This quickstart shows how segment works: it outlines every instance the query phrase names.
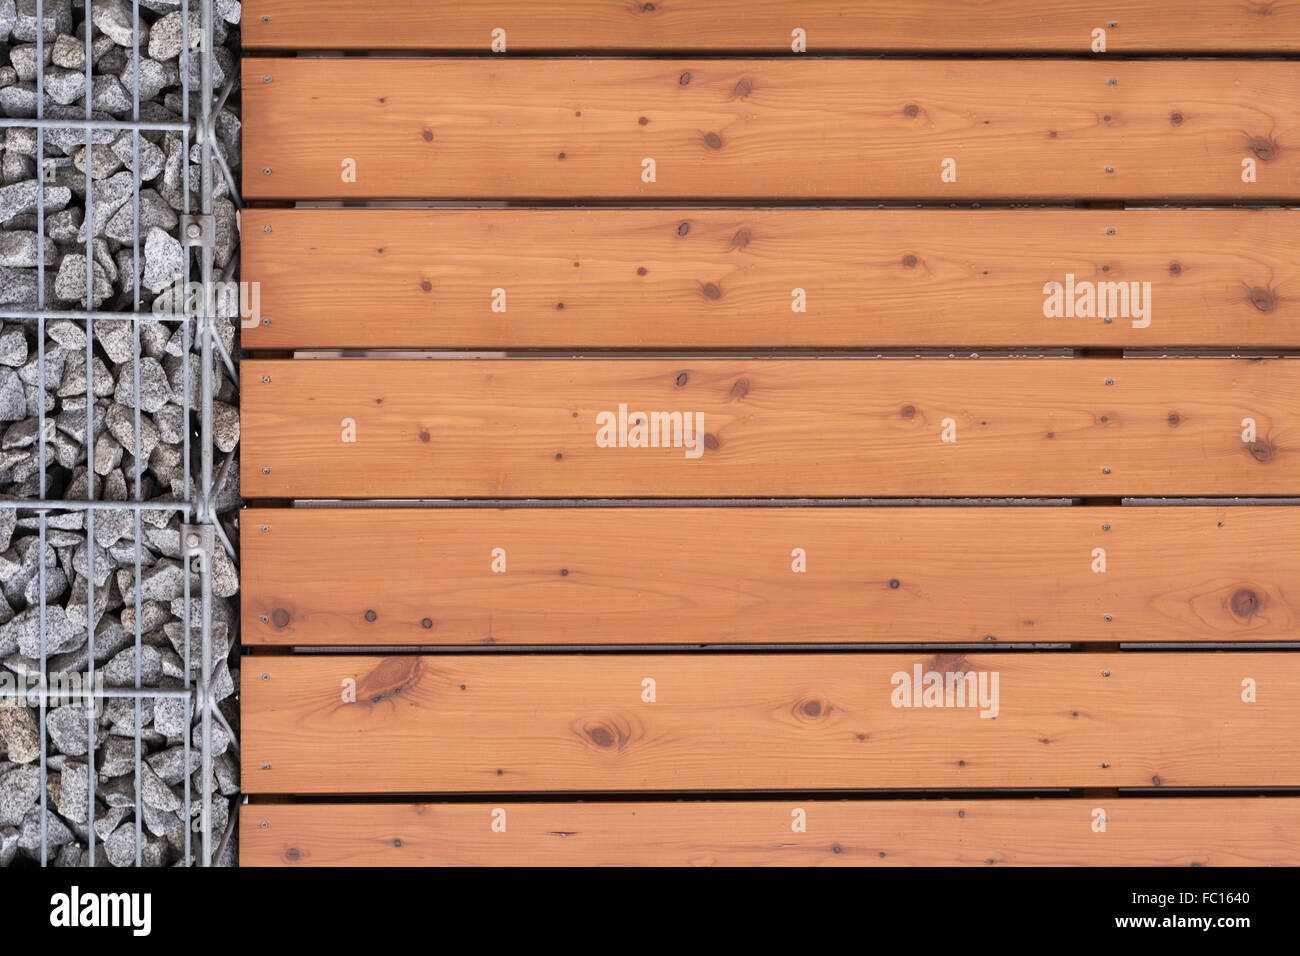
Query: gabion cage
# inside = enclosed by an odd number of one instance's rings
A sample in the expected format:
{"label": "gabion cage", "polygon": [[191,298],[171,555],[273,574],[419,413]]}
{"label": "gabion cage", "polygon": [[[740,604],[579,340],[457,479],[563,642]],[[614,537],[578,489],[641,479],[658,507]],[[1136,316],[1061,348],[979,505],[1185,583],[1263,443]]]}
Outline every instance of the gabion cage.
{"label": "gabion cage", "polygon": [[[65,825],[50,812],[52,772],[62,801],[73,801],[70,757],[50,754],[48,718],[56,704],[85,709],[85,832],[80,863],[102,864],[110,834],[97,833],[96,755],[104,710],[114,713],[115,742],[125,749],[125,727],[133,725],[133,793],[113,791],[114,828],[123,817],[117,807],[133,806],[135,863],[214,864],[225,855],[237,821],[238,797],[214,789],[214,738],[237,752],[236,731],[213,699],[214,675],[234,640],[234,622],[221,622],[228,634],[214,661],[213,566],[237,567],[237,551],[218,517],[218,489],[237,479],[236,452],[214,448],[214,394],[238,384],[232,315],[215,305],[210,290],[233,279],[237,254],[220,267],[213,262],[219,226],[213,208],[218,191],[239,209],[234,166],[217,143],[214,122],[238,85],[238,69],[214,70],[214,0],[172,0],[145,4],[154,15],[170,7],[180,13],[180,121],[160,119],[141,102],[142,35],[141,0],[111,4],[80,0],[75,11],[84,12],[84,118],[48,114],[46,65],[52,41],[68,46],[71,0],[25,0],[17,13],[35,15],[35,114],[0,117],[5,136],[18,129],[35,132],[36,287],[34,307],[0,307],[0,318],[36,335],[37,359],[34,459],[21,466],[34,474],[33,494],[0,500],[0,517],[20,535],[33,535],[36,558],[36,601],[14,618],[19,651],[4,662],[13,675],[0,690],[0,706],[29,706],[38,712],[40,864],[55,863],[51,832]],[[148,308],[141,246],[155,237],[142,228],[142,153],[157,151],[148,134],[180,137],[182,204],[173,233],[181,246],[180,290],[202,289],[202,295],[176,295],[171,309]],[[50,291],[47,208],[63,199],[68,159],[46,157],[50,137],[74,136],[84,152],[84,298],[81,309],[66,309]],[[111,141],[124,156],[129,136],[131,234],[118,248],[119,262],[130,249],[129,307],[105,308],[96,211],[95,162]],[[150,398],[142,331],[157,336],[159,322],[179,363],[179,410],[181,461],[168,489],[146,495],[161,480],[144,474],[159,443],[158,426],[143,417]],[[171,860],[152,851],[144,830],[150,790],[165,776],[144,760],[145,713],[179,713],[184,783],[163,781],[180,805],[171,810],[184,824],[184,837],[172,831]],[[128,425],[133,441],[124,449],[100,441],[108,417],[96,348],[96,324],[129,322],[131,356],[116,384],[115,399],[119,433]],[[109,116],[95,104],[104,87],[96,70],[102,32],[130,30],[129,61],[130,119]],[[55,322],[66,339],[69,321],[84,330],[84,396],[55,385],[66,409],[54,417],[47,373],[47,333]],[[111,672],[97,658],[96,642],[111,589],[119,585],[121,632],[114,630],[113,652],[132,651],[133,673]],[[161,556],[169,574],[178,566],[180,599],[164,592],[173,618],[160,624],[144,574]],[[181,673],[154,668],[144,640],[156,641],[163,632],[179,655]],[[84,600],[86,653],[61,651],[60,637],[76,626]],[[67,609],[51,605],[50,586],[61,592],[64,582],[72,590]],[[84,463],[74,448],[67,434],[84,428]],[[16,456],[33,429],[27,424],[13,439]],[[83,559],[71,532],[85,530]],[[108,480],[119,465],[125,484]],[[76,573],[60,566],[68,553]],[[74,420],[84,400],[84,425]]]}

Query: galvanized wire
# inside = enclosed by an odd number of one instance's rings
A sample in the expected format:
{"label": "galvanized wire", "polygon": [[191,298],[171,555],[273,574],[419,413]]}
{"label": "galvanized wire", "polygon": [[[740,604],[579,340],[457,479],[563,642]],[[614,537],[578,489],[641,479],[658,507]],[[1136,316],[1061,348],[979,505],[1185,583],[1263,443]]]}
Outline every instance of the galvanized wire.
{"label": "galvanized wire", "polygon": [[[209,866],[214,862],[211,826],[214,715],[236,750],[235,733],[212,702],[212,548],[218,539],[233,560],[235,556],[214,508],[213,453],[213,358],[219,355],[237,387],[238,377],[208,307],[213,276],[213,229],[208,228],[197,246],[203,295],[183,295],[184,308],[176,315],[142,313],[140,134],[144,131],[179,133],[182,139],[181,188],[185,223],[192,215],[190,171],[191,127],[200,147],[199,210],[209,224],[214,212],[214,165],[216,161],[236,206],[240,206],[232,172],[212,146],[214,117],[234,88],[233,74],[214,103],[212,63],[214,44],[214,0],[199,0],[199,114],[196,125],[191,115],[191,0],[181,2],[181,50],[182,120],[178,123],[140,120],[140,4],[132,0],[132,120],[96,120],[93,108],[92,2],[85,0],[85,119],[53,119],[44,116],[44,0],[36,0],[36,117],[0,119],[0,128],[18,127],[35,129],[37,162],[36,233],[37,255],[37,309],[0,309],[0,319],[35,320],[37,337],[39,500],[0,499],[0,508],[37,513],[39,550],[37,566],[40,681],[35,690],[0,688],[0,699],[35,697],[38,711],[40,863],[48,866],[47,711],[52,697],[48,655],[48,614],[46,586],[47,527],[51,512],[84,513],[87,547],[87,682],[83,692],[87,709],[88,855],[91,867],[96,863],[95,798],[96,700],[129,699],[134,705],[135,864],[143,864],[142,761],[142,701],[147,698],[184,700],[184,864]],[[183,500],[144,502],[140,322],[177,321],[181,328],[184,426],[182,430]],[[200,539],[197,550],[181,535],[183,595],[183,688],[148,687],[143,684],[142,513],[173,512]],[[85,232],[86,284],[84,310],[48,308],[45,257],[45,132],[50,129],[85,130]],[[50,318],[83,322],[86,330],[86,500],[48,498],[47,463],[45,327]],[[134,491],[128,501],[96,501],[95,468],[94,322],[107,319],[131,321],[134,417]],[[95,657],[95,515],[106,510],[132,512],[134,541],[134,681],[130,688],[97,687]],[[129,313],[95,308],[93,158],[94,134],[102,131],[131,134],[132,176],[132,306]],[[201,850],[196,859],[192,846],[192,726],[196,708],[200,729],[201,800],[200,815]],[[200,674],[197,686],[191,678],[191,636],[195,625],[191,573],[198,573]],[[200,482],[193,482],[189,421],[197,411],[200,425]],[[201,357],[199,409],[192,408],[190,362],[196,335]],[[216,848],[219,857],[233,835],[238,803],[232,800],[230,819]],[[183,284],[188,291],[192,274],[190,242],[184,241]],[[225,481],[232,452],[217,479]]]}

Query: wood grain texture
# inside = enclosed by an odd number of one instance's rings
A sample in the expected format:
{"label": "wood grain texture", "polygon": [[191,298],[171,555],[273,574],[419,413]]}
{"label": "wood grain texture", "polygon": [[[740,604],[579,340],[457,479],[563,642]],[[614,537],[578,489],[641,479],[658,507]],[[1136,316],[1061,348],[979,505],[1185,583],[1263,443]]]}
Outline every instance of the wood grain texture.
{"label": "wood grain texture", "polygon": [[[372,793],[657,791],[771,789],[1300,786],[1300,755],[1293,746],[1300,713],[1300,655],[1283,652],[1173,652],[924,654],[451,655],[264,657],[249,666],[242,697],[242,781],[248,793]],[[968,689],[997,675],[996,707],[893,707],[896,677],[916,671],[964,675]],[[1256,702],[1243,702],[1245,680],[1255,680]],[[643,702],[647,678],[655,681],[655,703]],[[355,702],[344,702],[348,680],[355,680]]]}
{"label": "wood grain texture", "polygon": [[1239,507],[939,508],[673,508],[411,509],[248,509],[242,514],[243,638],[246,645],[686,644],[1296,640],[1300,613],[1300,509]]}
{"label": "wood grain texture", "polygon": [[[1300,487],[1300,362],[1178,359],[873,360],[753,359],[547,360],[350,360],[244,361],[242,486],[245,497],[647,497],[1050,495],[1294,495]],[[639,420],[676,447],[600,447],[597,438],[630,446]],[[615,422],[621,404],[628,424],[621,442]],[[672,432],[658,413],[683,412]],[[1244,420],[1255,421],[1254,441],[1243,441]],[[351,422],[357,441],[345,442]]]}
{"label": "wood grain texture", "polygon": [[[243,330],[244,348],[617,348],[1067,346],[1300,346],[1300,216],[1287,210],[724,210],[248,209],[243,214],[242,277],[260,283],[261,313],[272,321]],[[1111,309],[1108,292],[1102,308],[1087,318],[1061,312],[1045,318],[1046,283],[1065,283],[1069,274],[1077,284],[1128,283],[1128,309]],[[504,289],[506,312],[493,311],[495,289]]]}
{"label": "wood grain texture", "polygon": [[[1300,801],[1295,798],[1049,798],[1045,799],[580,803],[256,804],[244,807],[240,822],[241,866],[552,866],[556,865],[683,866],[833,865],[840,866],[1221,866],[1300,865]],[[505,810],[505,832],[490,830],[495,810]],[[1102,809],[1107,830],[1093,831],[1093,810]],[[792,831],[795,810],[804,810],[806,831]]]}
{"label": "wood grain texture", "polygon": [[313,0],[246,0],[243,22],[245,47],[256,49],[420,49],[488,51],[493,28],[506,29],[508,51],[548,50],[731,51],[790,53],[794,27],[805,30],[808,53],[874,51],[1017,51],[1089,53],[1094,28],[1105,29],[1108,52],[1278,52],[1300,50],[1300,11],[1293,3],[1221,0],[1112,0],[1102,9],[1074,0],[891,0],[866,4],[853,0],[679,0],[651,4],[621,0],[569,0],[545,4],[521,0]]}
{"label": "wood grain texture", "polygon": [[[1300,196],[1300,61],[867,60],[267,59],[244,61],[244,193],[251,198],[309,199],[422,198],[470,199],[591,198],[654,200],[691,198],[894,199],[1288,200]],[[1255,160],[1258,182],[1242,183],[1242,160]],[[944,159],[956,160],[956,182],[940,181]],[[656,160],[655,182],[641,179],[645,158]],[[343,182],[344,163],[356,163],[356,182]]]}

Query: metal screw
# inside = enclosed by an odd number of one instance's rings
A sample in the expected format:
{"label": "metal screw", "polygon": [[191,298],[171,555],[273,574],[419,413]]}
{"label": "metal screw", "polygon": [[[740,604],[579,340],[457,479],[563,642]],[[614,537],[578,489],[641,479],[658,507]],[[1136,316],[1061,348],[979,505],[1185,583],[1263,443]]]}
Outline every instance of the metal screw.
{"label": "metal screw", "polygon": [[269,525],[264,525],[260,528],[264,532],[269,532],[270,528],[269,529]]}
{"label": "metal screw", "polygon": [[262,469],[262,473],[265,474],[269,474],[271,470],[269,467],[263,467]]}
{"label": "metal screw", "polygon": [[1102,468],[1103,474],[1110,474],[1112,470],[1108,467],[1107,467]]}
{"label": "metal screw", "polygon": [[271,21],[271,17],[269,15],[265,15],[261,18],[263,23],[268,23]]}
{"label": "metal screw", "polygon": [[268,225],[264,227],[264,233],[271,233],[272,231],[272,227]]}
{"label": "metal screw", "polygon": [[1111,765],[1107,762],[1103,761],[1100,765],[1102,769],[1106,769]]}
{"label": "metal screw", "polygon": [[265,383],[270,383],[271,379],[269,376],[263,376],[262,380],[264,384]]}
{"label": "metal screw", "polygon": [[264,829],[268,828],[269,825],[267,821],[264,820],[260,822],[260,827]]}
{"label": "metal screw", "polygon": [[270,167],[266,167],[262,170],[264,175],[269,175],[272,173],[272,169]]}
{"label": "metal screw", "polygon": [[262,320],[262,325],[266,326],[272,323],[270,318],[265,318],[263,319]]}
{"label": "metal screw", "polygon": [[1110,317],[1106,317],[1104,320],[1105,324],[1110,324],[1112,323],[1112,319]]}
{"label": "metal screw", "polygon": [[200,237],[202,232],[201,227],[196,223],[191,223],[187,228],[187,234],[190,238],[194,238],[196,239]]}
{"label": "metal screw", "polygon": [[1115,78],[1110,78],[1109,81],[1109,85],[1113,86],[1117,85],[1117,79]]}
{"label": "metal screw", "polygon": [[1110,174],[1114,172],[1114,167],[1108,166],[1104,170],[1109,174]]}
{"label": "metal screw", "polygon": [[263,770],[267,770],[271,769],[271,765],[269,764],[263,764],[262,767]]}
{"label": "metal screw", "polygon": [[262,673],[262,678],[264,681],[269,680],[269,674],[267,673]]}
{"label": "metal screw", "polygon": [[1112,616],[1108,614],[1104,615],[1104,619],[1107,623],[1112,621]]}
{"label": "metal screw", "polygon": [[269,621],[269,617],[265,615],[263,615],[260,620],[264,623],[268,623]]}
{"label": "metal screw", "polygon": [[1101,672],[1103,677],[1109,677],[1111,672],[1107,669]]}
{"label": "metal screw", "polygon": [[200,540],[199,535],[192,533],[187,536],[187,545],[192,548],[194,547],[198,547]]}
{"label": "metal screw", "polygon": [[1105,380],[1105,385],[1109,386],[1114,384],[1113,383],[1113,379],[1109,378]]}
{"label": "metal screw", "polygon": [[269,75],[264,75],[263,80],[264,83],[268,83],[272,82],[272,77]]}
{"label": "metal screw", "polygon": [[1117,27],[1118,26],[1117,22],[1110,22],[1107,27],[1112,29]]}
{"label": "metal screw", "polygon": [[1103,524],[1102,526],[1102,530],[1105,531],[1109,531],[1110,529],[1110,525],[1108,524]]}
{"label": "metal screw", "polygon": [[1114,235],[1116,231],[1114,228],[1109,228],[1105,231],[1107,235]]}

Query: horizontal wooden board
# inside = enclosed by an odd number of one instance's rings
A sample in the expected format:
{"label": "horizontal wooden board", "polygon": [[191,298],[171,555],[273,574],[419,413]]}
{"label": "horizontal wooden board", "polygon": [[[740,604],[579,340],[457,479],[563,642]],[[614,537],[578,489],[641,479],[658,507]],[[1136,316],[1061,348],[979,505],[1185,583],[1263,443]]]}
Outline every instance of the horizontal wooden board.
{"label": "horizontal wooden board", "polygon": [[[402,866],[705,865],[974,866],[1219,866],[1300,865],[1300,801],[1295,798],[1136,798],[1036,799],[577,803],[255,804],[242,808],[240,849],[243,866]],[[491,827],[504,816],[504,831]]]}
{"label": "horizontal wooden board", "polygon": [[1300,216],[1288,210],[729,210],[249,209],[243,213],[242,277],[260,284],[260,314],[269,321],[244,329],[244,348],[631,348],[1019,346],[1300,346],[1300,261]]}
{"label": "horizontal wooden board", "polygon": [[[875,788],[1300,786],[1300,754],[1293,745],[1300,714],[1300,655],[1283,652],[1166,652],[925,654],[450,655],[267,657],[250,660],[243,689],[242,781],[247,793],[807,790]],[[915,673],[954,686],[953,707],[897,706]],[[984,706],[970,706],[965,694],[982,687]]]}
{"label": "horizontal wooden board", "polygon": [[[1253,201],[1300,198],[1300,151],[1288,145],[1300,138],[1300,61],[873,60],[270,59],[244,61],[244,193],[251,198],[312,199],[417,198],[854,199],[1209,199]],[[1244,160],[1254,162],[1257,182],[1242,182]],[[956,181],[942,181],[946,159],[955,162]],[[654,182],[643,181],[646,159],[654,160]]]}
{"label": "horizontal wooden board", "polygon": [[794,29],[803,30],[807,53],[871,51],[1036,51],[1086,53],[1094,51],[1094,30],[1103,29],[1107,53],[1150,53],[1236,51],[1292,51],[1300,49],[1300,12],[1293,4],[1223,0],[1110,0],[1103,9],[1075,0],[891,0],[867,4],[850,0],[674,0],[649,4],[624,0],[565,0],[548,4],[524,0],[375,0],[363,4],[355,0],[245,0],[243,46],[255,49],[409,49],[490,51],[494,29],[505,30],[506,51],[585,50],[792,52]]}
{"label": "horizontal wooden board", "polygon": [[910,642],[1265,641],[1300,639],[1300,509],[1261,507],[671,508],[249,509],[242,515],[243,639],[246,645],[698,644]]}
{"label": "horizontal wooden board", "polygon": [[[1047,495],[1295,495],[1300,481],[1300,362],[1183,359],[831,360],[802,359],[494,360],[352,360],[245,361],[242,401],[242,490],[247,497],[649,497]],[[662,447],[632,447],[653,430]]]}

